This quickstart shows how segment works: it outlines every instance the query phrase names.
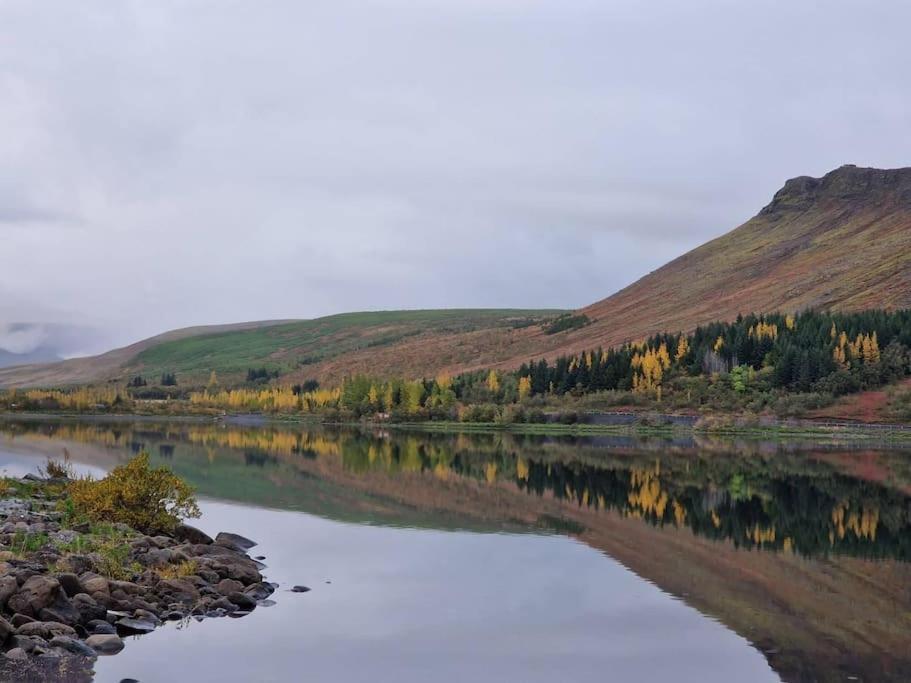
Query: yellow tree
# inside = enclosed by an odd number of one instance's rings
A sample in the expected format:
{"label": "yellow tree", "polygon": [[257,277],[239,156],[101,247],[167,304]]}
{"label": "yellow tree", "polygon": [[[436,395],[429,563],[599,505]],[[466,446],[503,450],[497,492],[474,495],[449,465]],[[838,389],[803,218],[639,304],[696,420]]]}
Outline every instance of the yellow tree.
{"label": "yellow tree", "polygon": [[486,384],[489,391],[493,393],[497,393],[500,388],[500,384],[498,376],[495,370],[491,369],[488,375]]}
{"label": "yellow tree", "polygon": [[518,386],[518,397],[520,401],[526,399],[531,393],[531,378],[527,376],[524,376],[519,379]]}

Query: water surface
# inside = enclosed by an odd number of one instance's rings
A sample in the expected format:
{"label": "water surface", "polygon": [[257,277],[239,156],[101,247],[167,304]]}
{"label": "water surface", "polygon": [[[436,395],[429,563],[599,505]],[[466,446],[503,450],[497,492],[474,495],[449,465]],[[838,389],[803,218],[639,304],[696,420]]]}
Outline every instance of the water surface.
{"label": "water surface", "polygon": [[[911,670],[910,461],[906,452],[882,445],[520,437],[505,435],[443,435],[316,430],[250,425],[22,421],[0,424],[0,467],[18,475],[64,451],[82,468],[104,471],[144,449],[195,484],[202,498],[201,529],[236,531],[260,542],[252,553],[266,555],[267,579],[281,583],[275,604],[240,619],[215,619],[164,628],[129,642],[123,653],[96,662],[96,680],[176,680],[194,670],[196,680],[479,681],[552,681],[589,677],[622,681],[907,680]],[[284,591],[297,583],[313,588],[303,595]]]}

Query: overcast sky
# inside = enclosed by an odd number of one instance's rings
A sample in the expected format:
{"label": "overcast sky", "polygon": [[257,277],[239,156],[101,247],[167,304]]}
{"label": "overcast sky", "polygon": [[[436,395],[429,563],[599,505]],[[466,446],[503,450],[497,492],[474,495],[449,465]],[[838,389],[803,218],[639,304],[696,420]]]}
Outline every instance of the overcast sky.
{"label": "overcast sky", "polygon": [[97,344],[110,347],[181,325],[308,316],[355,310],[424,307],[578,307],[603,297],[690,248],[727,231],[756,213],[789,176],[821,174],[844,163],[885,167],[911,165],[911,2],[774,2],[506,0],[349,0],[0,1],[0,322],[52,320],[97,328]]}

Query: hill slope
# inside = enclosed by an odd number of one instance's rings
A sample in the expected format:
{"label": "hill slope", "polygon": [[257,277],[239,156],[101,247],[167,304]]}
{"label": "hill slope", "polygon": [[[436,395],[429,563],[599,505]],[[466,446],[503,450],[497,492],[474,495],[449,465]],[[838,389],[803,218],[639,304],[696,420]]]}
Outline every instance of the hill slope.
{"label": "hill slope", "polygon": [[[582,310],[593,322],[586,327],[550,337],[540,336],[536,343],[540,355],[549,355],[638,340],[658,331],[690,331],[700,324],[718,320],[733,320],[740,313],[781,311],[792,312],[807,309],[854,311],[873,307],[890,309],[911,307],[911,168],[884,170],[842,166],[819,179],[804,177],[790,179],[759,214],[734,230],[683,255],[613,295]],[[503,366],[515,365],[525,359],[521,354],[504,359]]]}
{"label": "hill slope", "polygon": [[331,382],[354,372],[413,377],[489,367],[512,368],[533,357],[547,357],[640,339],[659,331],[689,331],[701,323],[735,318],[739,313],[782,311],[792,312],[808,308],[850,310],[911,307],[911,168],[884,170],[843,166],[820,178],[799,177],[788,181],[760,213],[734,230],[683,255],[613,295],[580,311],[592,321],[583,327],[549,335],[541,322],[559,311],[490,310],[410,311],[346,314],[316,320],[180,330],[93,358],[40,366],[0,369],[0,386],[47,385],[101,381],[141,373],[151,378],[167,370],[202,382],[212,368],[226,379],[239,378],[250,368],[264,366],[280,371],[283,383],[312,378]]}
{"label": "hill slope", "polygon": [[204,384],[214,369],[222,382],[232,383],[244,379],[249,369],[265,367],[281,374],[283,383],[313,378],[332,380],[354,372],[363,372],[408,375],[434,374],[438,369],[450,367],[456,369],[482,358],[494,362],[503,347],[509,347],[511,338],[528,325],[537,325],[563,311],[500,309],[451,309],[352,313],[299,321],[276,321],[181,329],[91,358],[75,359],[59,363],[0,369],[0,386],[51,386],[117,380],[140,374],[154,383],[163,372],[175,372],[181,385]]}

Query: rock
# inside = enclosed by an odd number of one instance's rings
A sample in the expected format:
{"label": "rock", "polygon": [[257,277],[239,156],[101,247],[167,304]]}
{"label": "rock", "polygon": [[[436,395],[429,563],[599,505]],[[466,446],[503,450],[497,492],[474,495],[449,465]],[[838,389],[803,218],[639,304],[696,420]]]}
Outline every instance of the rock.
{"label": "rock", "polygon": [[38,620],[23,614],[14,614],[10,620],[13,626],[17,628],[24,624],[34,622]]}
{"label": "rock", "polygon": [[0,609],[5,607],[9,599],[18,589],[19,585],[15,577],[8,575],[0,577]]}
{"label": "rock", "polygon": [[256,600],[244,593],[239,592],[235,592],[226,596],[229,601],[234,604],[240,609],[249,611],[256,607]]}
{"label": "rock", "polygon": [[266,556],[260,555],[254,558],[255,560],[262,561],[266,559]]}
{"label": "rock", "polygon": [[230,556],[221,556],[215,559],[209,561],[209,567],[224,578],[229,578],[237,580],[246,585],[262,581],[262,576],[251,560],[241,556],[235,555]]}
{"label": "rock", "polygon": [[167,597],[172,600],[185,603],[192,603],[199,600],[199,591],[190,583],[181,579],[166,579],[159,582],[156,588],[156,592]]}
{"label": "rock", "polygon": [[7,639],[12,635],[13,635],[16,629],[11,623],[1,617],[0,618],[0,645],[6,642]]}
{"label": "rock", "polygon": [[110,589],[108,580],[95,574],[88,573],[82,575],[80,579],[85,593],[89,594],[94,598],[96,593],[102,593],[110,596]]}
{"label": "rock", "polygon": [[76,632],[73,628],[65,624],[54,622],[35,621],[20,626],[17,630],[17,635],[28,636],[37,636],[46,639],[46,640],[58,635],[75,636]]}
{"label": "rock", "polygon": [[39,636],[32,636],[20,635],[16,634],[10,640],[10,642],[14,648],[18,647],[28,653],[32,652],[38,647],[47,647],[47,642]]}
{"label": "rock", "polygon": [[124,644],[122,640],[119,636],[112,634],[93,634],[86,640],[86,644],[97,653],[102,654],[115,654],[124,648]]}
{"label": "rock", "polygon": [[243,591],[244,587],[242,583],[233,579],[222,579],[216,586],[216,590],[220,595],[226,596],[231,593],[236,592]]}
{"label": "rock", "polygon": [[142,620],[151,622],[157,626],[160,625],[161,621],[156,613],[148,610],[142,609],[136,609],[134,613],[134,618]]}
{"label": "rock", "polygon": [[269,584],[264,582],[260,582],[248,586],[243,592],[255,600],[262,600],[268,597],[274,592],[274,588]]}
{"label": "rock", "polygon": [[53,604],[61,591],[60,582],[55,578],[48,576],[35,575],[26,580],[18,592],[11,596],[8,601],[8,609],[13,612],[23,613],[29,616],[36,616],[44,608]]}
{"label": "rock", "polygon": [[256,542],[237,534],[226,532],[221,532],[216,535],[215,543],[224,547],[242,552],[244,552],[257,545]]}
{"label": "rock", "polygon": [[117,626],[131,633],[148,633],[152,631],[156,628],[156,624],[150,621],[132,618],[122,618],[116,622],[115,626]]}
{"label": "rock", "polygon": [[77,575],[72,573],[62,573],[55,576],[68,597],[72,597],[77,594],[85,592],[83,587]]}
{"label": "rock", "polygon": [[180,541],[187,542],[193,544],[211,544],[214,542],[211,537],[195,527],[185,524],[178,524],[173,533],[174,538]]}
{"label": "rock", "polygon": [[237,605],[230,600],[224,596],[218,598],[210,604],[213,609],[221,609],[228,613],[235,611],[237,609]]}
{"label": "rock", "polygon": [[171,564],[173,552],[169,549],[163,549],[153,548],[139,556],[139,562],[145,566],[162,568]]}
{"label": "rock", "polygon": [[9,659],[16,660],[28,660],[28,655],[24,649],[17,647],[10,650],[5,653],[5,657]]}
{"label": "rock", "polygon": [[262,599],[257,602],[258,606],[267,607],[275,606],[277,604],[274,600],[268,599]]}
{"label": "rock", "polygon": [[80,593],[75,596],[71,600],[73,607],[79,611],[80,617],[79,621],[86,624],[93,620],[104,619],[107,611],[105,607],[88,595],[84,593]]}
{"label": "rock", "polygon": [[139,595],[143,593],[143,588],[134,582],[126,581],[111,580],[108,582],[110,591],[119,590],[128,595]]}
{"label": "rock", "polygon": [[90,633],[97,634],[116,634],[116,628],[105,620],[101,619],[95,619],[88,622],[87,626]]}
{"label": "rock", "polygon": [[73,625],[77,623],[81,620],[81,614],[66,597],[63,591],[59,591],[54,603],[48,607],[41,609],[38,615],[41,620],[47,622],[58,622]]}
{"label": "rock", "polygon": [[70,653],[90,657],[95,657],[96,653],[92,648],[79,640],[68,636],[55,636],[48,643],[53,647],[58,647]]}
{"label": "rock", "polygon": [[311,590],[310,588],[302,585],[295,585],[295,586],[291,588],[291,592],[299,593],[303,593],[308,592]]}

